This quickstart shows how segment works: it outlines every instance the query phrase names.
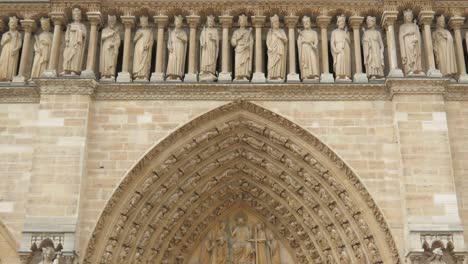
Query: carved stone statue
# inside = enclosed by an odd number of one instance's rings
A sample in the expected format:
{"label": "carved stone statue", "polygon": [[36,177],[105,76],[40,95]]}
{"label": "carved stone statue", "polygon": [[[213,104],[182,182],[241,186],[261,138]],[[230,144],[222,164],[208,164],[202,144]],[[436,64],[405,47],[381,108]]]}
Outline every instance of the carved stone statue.
{"label": "carved stone statue", "polygon": [[35,53],[34,58],[31,75],[31,78],[36,78],[40,77],[47,68],[51,52],[51,47],[52,43],[53,35],[50,31],[51,29],[50,18],[41,18],[40,23],[41,21],[41,27],[42,31],[40,34],[35,36],[34,53]]}
{"label": "carved stone statue", "polygon": [[346,17],[343,15],[337,17],[337,24],[338,28],[332,31],[330,42],[334,68],[336,80],[346,81],[350,81],[351,73],[351,56],[350,35],[346,27]]}
{"label": "carved stone statue", "polygon": [[16,74],[17,67],[19,58],[19,51],[22,45],[22,38],[21,33],[17,32],[18,23],[18,19],[14,16],[10,18],[8,25],[9,25],[9,31],[3,34],[1,39],[0,46],[1,50],[0,59],[0,81],[11,81]]}
{"label": "carved stone statue", "polygon": [[413,14],[412,10],[405,10],[404,13],[404,23],[400,27],[399,32],[400,50],[405,74],[419,74],[423,73],[421,63],[421,37],[418,25],[413,21]]}
{"label": "carved stone statue", "polygon": [[238,216],[237,223],[236,227],[232,230],[231,235],[233,242],[232,246],[232,250],[233,264],[252,264],[254,252],[254,248],[252,247],[252,243],[250,242],[251,238],[251,232],[249,226],[245,222],[245,218],[242,216]]}
{"label": "carved stone statue", "polygon": [[248,22],[247,20],[247,16],[241,15],[239,18],[239,24],[240,28],[234,31],[231,41],[232,46],[235,47],[235,81],[249,81],[252,72],[253,54],[253,50],[254,40],[251,28],[247,29],[246,28]]}
{"label": "carved stone statue", "polygon": [[187,43],[188,39],[187,34],[182,28],[183,22],[183,17],[179,15],[180,16],[175,16],[175,27],[173,31],[169,31],[168,45],[169,57],[167,67],[166,75],[168,80],[174,80],[181,81],[184,74],[186,55]]}
{"label": "carved stone statue", "polygon": [[266,43],[268,51],[268,81],[284,81],[286,76],[286,70],[287,48],[287,43],[288,39],[283,29],[280,29],[280,25],[279,16],[275,15],[270,18],[271,24],[271,28],[268,33]]}
{"label": "carved stone statue", "polygon": [[368,77],[372,79],[384,77],[384,46],[381,34],[376,28],[376,18],[374,17],[368,16],[366,20],[367,26],[367,30],[364,30],[362,41],[364,57],[364,63],[366,67],[366,72]]}
{"label": "carved stone statue", "polygon": [[42,256],[41,262],[38,263],[41,264],[58,264],[59,262],[59,258],[57,257],[56,259],[56,253],[54,248],[50,246],[47,246],[42,248]]}
{"label": "carved stone statue", "polygon": [[63,71],[60,75],[78,75],[81,73],[86,42],[87,30],[85,26],[81,21],[82,17],[81,10],[76,7],[73,11],[73,22],[68,25],[65,35],[65,44],[63,64]]}
{"label": "carved stone statue", "polygon": [[256,225],[255,247],[256,249],[256,263],[261,264],[268,264],[272,263],[272,258],[269,240],[267,236],[265,228],[263,223],[260,223]]}
{"label": "carved stone statue", "polygon": [[199,263],[202,264],[216,264],[216,258],[214,253],[215,249],[215,243],[216,243],[213,232],[210,232],[202,243],[203,243],[203,246],[201,252],[200,250]]}
{"label": "carved stone statue", "polygon": [[102,79],[109,79],[114,80],[115,78],[117,60],[121,39],[118,30],[116,26],[116,15],[109,15],[107,27],[102,30],[101,37],[100,65],[100,73]]}
{"label": "carved stone statue", "polygon": [[450,32],[445,27],[445,17],[442,15],[437,18],[436,28],[432,34],[433,46],[435,58],[438,67],[443,75],[453,77],[458,73],[456,60],[455,53],[454,41],[452,36]]}
{"label": "carved stone statue", "polygon": [[216,74],[217,74],[216,70],[219,48],[219,34],[217,28],[215,28],[215,17],[211,15],[207,17],[207,21],[206,25],[203,29],[200,36],[200,53],[201,57],[200,70],[200,81],[215,81],[217,78]]}
{"label": "carved stone statue", "polygon": [[446,262],[442,259],[444,254],[441,248],[437,248],[433,250],[433,256],[429,258],[428,263],[431,264],[446,264]]}
{"label": "carved stone statue", "polygon": [[226,225],[224,222],[221,222],[217,231],[216,238],[216,264],[227,264],[228,262],[228,242],[225,235]]}
{"label": "carved stone statue", "polygon": [[151,64],[151,60],[153,43],[154,39],[152,30],[149,27],[148,16],[140,16],[140,28],[136,32],[133,41],[135,46],[134,50],[133,71],[133,76],[134,80],[148,80]]}
{"label": "carved stone statue", "polygon": [[318,42],[318,37],[317,32],[311,29],[311,20],[309,16],[304,16],[302,20],[304,29],[298,31],[298,37],[297,41],[298,47],[299,61],[301,73],[301,77],[303,81],[308,80],[318,80],[320,75],[319,61]]}

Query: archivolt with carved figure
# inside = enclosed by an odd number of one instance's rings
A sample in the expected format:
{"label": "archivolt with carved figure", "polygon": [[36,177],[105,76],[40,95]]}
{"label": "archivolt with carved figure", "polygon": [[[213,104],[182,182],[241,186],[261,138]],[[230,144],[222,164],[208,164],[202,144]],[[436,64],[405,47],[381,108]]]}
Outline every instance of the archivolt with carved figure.
{"label": "archivolt with carved figure", "polygon": [[339,157],[315,137],[291,122],[267,110],[248,102],[234,102],[205,114],[179,129],[154,147],[129,173],[117,189],[101,216],[89,243],[84,263],[240,263],[269,263],[401,263],[394,241],[382,214],[359,179]]}

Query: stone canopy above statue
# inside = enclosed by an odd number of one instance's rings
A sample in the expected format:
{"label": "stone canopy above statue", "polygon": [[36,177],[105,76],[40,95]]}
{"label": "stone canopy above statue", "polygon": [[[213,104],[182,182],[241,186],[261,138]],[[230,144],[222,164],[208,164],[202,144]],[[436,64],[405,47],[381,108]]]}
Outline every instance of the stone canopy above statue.
{"label": "stone canopy above statue", "polygon": [[[54,5],[49,15],[39,14],[22,19],[12,16],[2,23],[8,25],[8,30],[2,34],[0,60],[1,70],[0,81],[26,82],[41,77],[70,77],[95,78],[107,82],[241,82],[263,83],[268,82],[366,83],[383,81],[386,77],[400,77],[423,76],[438,78],[450,78],[463,82],[468,81],[460,28],[465,18],[458,14],[451,14],[447,27],[444,15],[454,9],[436,13],[431,7],[420,8],[416,2],[412,9],[388,2],[380,14],[362,7],[344,12],[336,9],[311,6],[299,12],[299,4],[273,8],[259,4],[251,9],[245,9],[240,3],[232,4],[221,15],[219,10],[194,7],[189,13],[184,9],[161,6],[138,8],[132,7],[80,6],[63,4]],[[36,22],[32,17],[40,18],[40,28],[35,27]],[[396,21],[401,16],[403,22],[396,28]],[[54,25],[54,34],[50,33],[50,20]],[[430,29],[434,19],[437,25],[435,30]],[[24,33],[17,31],[20,22]]]}

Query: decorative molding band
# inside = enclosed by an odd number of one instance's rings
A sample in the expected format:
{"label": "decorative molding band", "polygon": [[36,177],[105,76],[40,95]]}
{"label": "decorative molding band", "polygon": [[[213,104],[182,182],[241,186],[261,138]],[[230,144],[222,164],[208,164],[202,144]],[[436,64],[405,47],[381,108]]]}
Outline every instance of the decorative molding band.
{"label": "decorative molding band", "polygon": [[442,94],[447,101],[468,101],[468,84],[451,83],[446,79],[418,78],[404,78],[388,79],[385,83],[357,84],[344,84],[340,83],[328,84],[308,84],[304,83],[294,84],[287,83],[281,84],[239,84],[233,83],[227,84],[215,83],[207,84],[199,83],[195,84],[181,83],[99,83],[93,79],[64,78],[56,78],[52,79],[39,79],[33,84],[18,86],[10,85],[0,86],[0,103],[39,103],[41,94],[70,94],[93,95],[96,100],[219,100],[223,101],[242,100],[295,101],[305,100],[312,101],[364,100],[368,101],[379,100],[391,100],[395,94]]}
{"label": "decorative molding band", "polygon": [[93,95],[96,88],[98,84],[94,79],[89,79],[67,78],[51,78],[49,79],[38,79],[34,82],[36,82],[41,94],[72,94],[89,95]]}

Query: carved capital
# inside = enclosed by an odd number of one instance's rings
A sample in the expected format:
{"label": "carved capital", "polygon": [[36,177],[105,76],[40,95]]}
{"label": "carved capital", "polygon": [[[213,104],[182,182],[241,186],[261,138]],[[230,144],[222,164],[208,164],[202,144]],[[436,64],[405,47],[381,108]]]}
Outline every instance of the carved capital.
{"label": "carved capital", "polygon": [[321,15],[317,17],[316,22],[318,26],[322,29],[324,28],[328,28],[329,25],[331,21],[332,17],[330,16],[325,15]]}
{"label": "carved capital", "polygon": [[20,21],[21,25],[23,28],[25,32],[29,32],[29,33],[33,31],[34,30],[36,26],[36,22],[34,20],[30,19],[25,19]]}
{"label": "carved capital", "polygon": [[200,21],[200,16],[196,15],[188,15],[190,16],[186,16],[186,19],[188,24],[190,28],[196,28],[198,25]]}
{"label": "carved capital", "polygon": [[286,16],[285,18],[285,22],[288,28],[295,28],[298,22],[299,18],[298,16],[294,16],[290,15],[292,16]]}
{"label": "carved capital", "polygon": [[223,16],[219,16],[219,20],[223,28],[230,28],[232,26],[233,20],[233,16],[227,15],[221,15]]}
{"label": "carved capital", "polygon": [[0,32],[3,32],[5,29],[5,23],[1,18],[0,20]]}
{"label": "carved capital", "polygon": [[66,12],[60,11],[52,11],[49,16],[54,24],[55,25],[65,25],[67,22],[67,17],[65,13]]}
{"label": "carved capital", "polygon": [[121,16],[121,20],[123,24],[124,24],[126,28],[131,28],[135,25],[136,21],[136,20],[135,16],[129,15],[124,15],[126,16]]}
{"label": "carved capital", "polygon": [[355,29],[359,29],[359,28],[362,24],[364,20],[364,17],[360,16],[352,16],[349,18],[349,22],[352,28]]}
{"label": "carved capital", "polygon": [[452,30],[460,30],[463,25],[464,25],[465,17],[459,16],[452,16],[449,20],[449,25]]}
{"label": "carved capital", "polygon": [[88,21],[89,21],[91,25],[96,26],[100,25],[102,22],[102,17],[101,12],[87,12]]}
{"label": "carved capital", "polygon": [[386,27],[390,26],[394,26],[395,23],[398,17],[398,11],[384,11],[383,15],[382,16],[382,26]]}
{"label": "carved capital", "polygon": [[266,21],[266,16],[262,16],[258,15],[257,16],[253,16],[251,17],[252,23],[255,26],[253,27],[259,28],[263,27]]}
{"label": "carved capital", "polygon": [[153,16],[153,18],[159,29],[160,28],[165,28],[167,25],[169,20],[168,16],[164,15],[155,15],[157,16]]}
{"label": "carved capital", "polygon": [[418,16],[419,24],[422,25],[431,25],[434,18],[435,12],[430,10],[424,10],[419,13],[419,18]]}

